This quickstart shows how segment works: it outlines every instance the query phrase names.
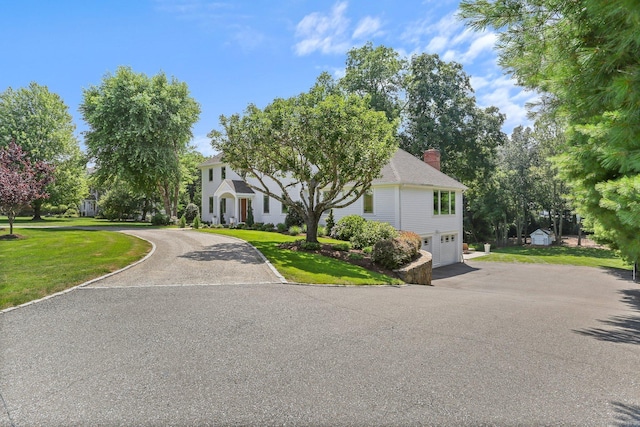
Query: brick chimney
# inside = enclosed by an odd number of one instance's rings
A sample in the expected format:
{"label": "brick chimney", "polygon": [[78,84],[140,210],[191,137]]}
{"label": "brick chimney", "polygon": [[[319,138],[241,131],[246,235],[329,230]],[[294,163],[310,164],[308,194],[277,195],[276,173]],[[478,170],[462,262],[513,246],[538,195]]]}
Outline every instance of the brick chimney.
{"label": "brick chimney", "polygon": [[440,151],[437,149],[431,149],[424,151],[423,158],[424,162],[428,164],[434,168],[438,170],[440,170],[440,157],[441,159]]}

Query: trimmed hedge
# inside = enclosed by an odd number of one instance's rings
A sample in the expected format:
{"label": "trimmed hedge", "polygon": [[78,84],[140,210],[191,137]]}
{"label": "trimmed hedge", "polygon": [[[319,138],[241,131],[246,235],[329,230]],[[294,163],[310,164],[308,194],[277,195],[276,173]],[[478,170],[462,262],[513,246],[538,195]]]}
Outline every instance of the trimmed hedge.
{"label": "trimmed hedge", "polygon": [[350,241],[351,237],[355,235],[362,227],[366,220],[358,215],[349,215],[340,219],[333,228],[331,232],[331,237],[339,240]]}
{"label": "trimmed hedge", "polygon": [[350,239],[350,241],[354,248],[359,249],[366,247],[375,245],[377,242],[398,236],[398,231],[392,226],[386,222],[370,221],[365,221]]}

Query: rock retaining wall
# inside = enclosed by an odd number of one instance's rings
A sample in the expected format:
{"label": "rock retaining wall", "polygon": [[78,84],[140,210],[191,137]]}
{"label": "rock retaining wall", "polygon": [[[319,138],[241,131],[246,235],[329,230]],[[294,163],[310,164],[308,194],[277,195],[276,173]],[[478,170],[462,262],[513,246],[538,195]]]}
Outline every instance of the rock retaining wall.
{"label": "rock retaining wall", "polygon": [[432,254],[421,249],[420,253],[420,257],[414,261],[394,271],[403,281],[410,284],[431,285],[432,275]]}

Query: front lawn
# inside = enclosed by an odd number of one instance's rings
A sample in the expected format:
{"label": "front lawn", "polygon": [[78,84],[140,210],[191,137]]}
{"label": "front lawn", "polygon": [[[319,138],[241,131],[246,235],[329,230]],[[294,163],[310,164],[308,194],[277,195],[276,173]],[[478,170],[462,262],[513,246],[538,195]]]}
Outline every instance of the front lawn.
{"label": "front lawn", "polygon": [[[20,228],[24,226],[35,227],[46,227],[50,226],[55,227],[66,226],[70,227],[77,226],[81,226],[83,227],[90,226],[150,226],[150,223],[146,222],[122,221],[111,221],[104,219],[98,219],[91,217],[62,218],[50,217],[43,217],[43,221],[32,221],[31,217],[17,217],[14,222],[14,228]],[[0,216],[0,228],[5,227],[8,231],[9,225],[8,218],[5,216]]]}
{"label": "front lawn", "polygon": [[20,229],[13,232],[26,238],[14,240],[0,240],[0,309],[11,307],[61,291],[126,266],[139,259],[149,252],[151,245],[147,242],[132,236],[116,232],[49,229]]}
{"label": "front lawn", "polygon": [[[403,284],[401,280],[368,270],[364,268],[335,259],[308,252],[281,249],[277,246],[282,243],[295,241],[302,238],[302,236],[295,237],[273,232],[233,229],[204,229],[203,231],[235,237],[247,241],[258,249],[288,281],[300,283],[326,284],[367,285],[394,284]],[[340,243],[337,240],[326,238],[318,238],[322,243]]]}
{"label": "front lawn", "polygon": [[473,259],[475,261],[498,262],[549,264],[558,264],[582,266],[627,269],[632,269],[611,250],[594,248],[559,246],[541,247],[519,246],[491,249],[491,254]]}

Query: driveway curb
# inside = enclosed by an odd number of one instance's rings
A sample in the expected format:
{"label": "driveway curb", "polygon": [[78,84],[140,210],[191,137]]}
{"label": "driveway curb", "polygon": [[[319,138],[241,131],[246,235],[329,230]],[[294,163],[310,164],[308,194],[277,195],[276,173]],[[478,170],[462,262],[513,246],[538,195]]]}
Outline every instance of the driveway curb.
{"label": "driveway curb", "polygon": [[[44,297],[39,299],[30,301],[20,305],[0,310],[0,314],[1,314],[25,307],[50,299],[70,292],[79,288],[82,288],[101,280],[117,274],[129,269],[145,261],[155,253],[156,249],[156,244],[149,240],[136,235],[131,235],[147,242],[152,245],[151,251],[144,257],[139,260],[120,269],[72,287],[64,290]],[[125,234],[122,229],[114,232],[119,232]]]}

